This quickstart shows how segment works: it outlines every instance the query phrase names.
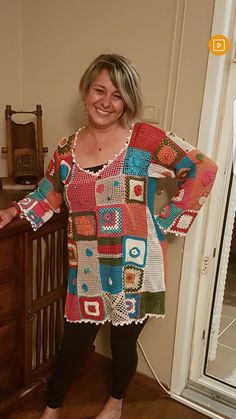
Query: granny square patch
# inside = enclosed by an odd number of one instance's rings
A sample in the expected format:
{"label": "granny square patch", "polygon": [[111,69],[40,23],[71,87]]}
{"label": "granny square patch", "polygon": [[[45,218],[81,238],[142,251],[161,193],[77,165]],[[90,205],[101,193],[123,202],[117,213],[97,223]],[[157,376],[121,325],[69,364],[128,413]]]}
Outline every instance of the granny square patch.
{"label": "granny square patch", "polygon": [[68,271],[68,289],[71,294],[76,295],[77,293],[77,269],[75,268],[69,268]]}
{"label": "granny square patch", "polygon": [[122,290],[122,269],[121,265],[117,266],[107,265],[108,264],[102,265],[101,263],[100,268],[100,274],[102,285],[103,291],[109,293],[113,294],[117,294],[121,292]]}
{"label": "granny square patch", "polygon": [[107,316],[111,319],[113,324],[117,325],[121,323],[128,322],[129,322],[129,318],[126,307],[125,295],[124,292],[122,292],[119,294],[104,293],[103,296],[106,310]]}
{"label": "granny square patch", "polygon": [[90,240],[94,240],[96,238],[97,230],[97,225],[95,213],[91,211],[92,212],[86,212],[76,213],[72,214],[72,224],[73,238],[77,240],[80,239]]}
{"label": "granny square patch", "polygon": [[183,179],[186,177],[191,178],[195,178],[196,174],[196,164],[187,156],[185,156],[177,163],[176,168],[176,173],[177,179],[181,180],[181,178]]}
{"label": "granny square patch", "polygon": [[123,174],[118,176],[112,176],[108,178],[100,179],[99,178],[96,182],[95,188],[96,198],[96,204],[101,206],[113,204],[120,204],[124,202],[124,178]]}
{"label": "granny square patch", "polygon": [[66,298],[65,307],[65,312],[66,318],[70,321],[78,321],[81,319],[81,315],[79,311],[78,304],[78,299],[77,295],[70,294],[68,291]]}
{"label": "granny square patch", "polygon": [[153,161],[163,166],[167,167],[171,167],[175,165],[180,159],[184,157],[186,153],[184,153],[182,149],[176,144],[168,138],[164,138],[160,143],[155,152],[153,156]]}
{"label": "granny square patch", "polygon": [[49,178],[53,178],[55,174],[55,168],[56,164],[54,156],[53,156],[48,165],[48,167],[46,173],[46,177]]}
{"label": "granny square patch", "polygon": [[100,280],[99,273],[99,269],[96,265],[94,268],[89,265],[84,265],[83,268],[78,268],[78,274],[77,285],[78,293],[79,295],[83,295],[94,296],[101,295],[102,291],[101,281]]}
{"label": "granny square patch", "polygon": [[146,178],[142,178],[127,176],[125,180],[125,188],[126,202],[128,203],[132,203],[145,204],[146,200],[146,189],[147,189],[146,185],[147,181]]}
{"label": "granny square patch", "polygon": [[151,153],[137,148],[131,147],[129,147],[126,154],[125,161],[124,159],[123,173],[128,175],[135,176],[146,176],[148,172],[148,168],[151,158]]}
{"label": "granny square patch", "polygon": [[77,266],[78,261],[77,248],[76,244],[73,242],[69,240],[68,241],[68,259],[69,267],[72,267]]}
{"label": "granny square patch", "polygon": [[131,146],[136,147],[143,150],[153,153],[162,139],[166,136],[165,132],[159,128],[158,128],[146,123],[136,123],[134,127],[133,134],[131,138],[130,145]]}
{"label": "granny square patch", "polygon": [[79,267],[81,265],[83,266],[85,264],[94,264],[94,260],[97,260],[98,255],[97,248],[97,242],[96,240],[92,241],[93,240],[89,241],[78,242],[77,247],[78,245],[78,263]]}
{"label": "granny square patch", "polygon": [[107,255],[105,256],[99,257],[99,263],[106,265],[111,265],[113,266],[118,265],[122,265],[122,255]]}
{"label": "granny square patch", "polygon": [[94,185],[94,181],[87,181],[86,183],[81,182],[80,184],[76,183],[71,183],[66,187],[65,191],[65,195],[66,199],[70,206],[71,211],[73,212],[88,211],[94,208],[96,204],[95,195]]}
{"label": "granny square patch", "polygon": [[78,251],[78,261],[77,259],[78,267],[78,278],[77,283],[78,289],[78,293],[82,295],[96,296],[102,294],[102,289],[99,272],[99,264],[97,248],[97,240],[84,240],[82,241],[78,241],[77,245]]}
{"label": "granny square patch", "polygon": [[166,168],[166,167],[159,165],[155,163],[151,163],[149,166],[148,172],[148,176],[150,177],[157,178],[175,178],[175,176],[174,171]]}
{"label": "granny square patch", "polygon": [[158,216],[154,215],[154,217],[155,219],[162,228],[166,229],[172,225],[177,217],[183,212],[182,210],[172,203],[170,205],[166,205],[166,206],[162,208]]}
{"label": "granny square patch", "polygon": [[98,217],[98,235],[100,236],[121,235],[122,235],[123,230],[122,215],[122,207],[120,206],[111,206],[107,207],[102,207],[97,209]]}
{"label": "granny square patch", "polygon": [[[46,192],[46,190],[44,193],[43,190],[42,191],[41,193],[41,191],[38,187],[34,192],[34,196],[33,194],[34,200],[39,202],[43,200],[44,198],[44,194],[45,192],[48,195],[51,191]],[[48,183],[52,186],[49,181]],[[42,193],[42,192],[43,192],[43,196]]]}
{"label": "granny square patch", "polygon": [[[174,196],[171,200],[174,205],[179,206],[177,207],[183,210],[189,206],[192,207],[191,203],[191,199],[196,197],[194,193],[194,197],[192,193],[192,192],[195,180],[192,178],[185,180],[184,187],[178,189],[178,195]],[[195,199],[194,203],[194,205],[196,201]],[[198,202],[198,197],[197,200]]]}
{"label": "granny square patch", "polygon": [[[42,225],[44,224],[44,219],[39,216],[37,216],[36,212],[32,210],[31,210],[27,212],[27,216],[36,226],[37,224],[37,228],[38,228]],[[48,214],[47,215],[48,217]]]}
{"label": "granny square patch", "polygon": [[190,151],[194,150],[194,147],[190,144],[183,138],[180,137],[176,134],[172,132],[168,131],[164,134],[167,134],[165,135],[180,147],[180,148],[184,150],[185,153],[189,153]]}
{"label": "granny square patch", "polygon": [[35,204],[35,202],[33,196],[31,198],[31,194],[28,194],[27,196],[20,201],[21,207],[25,210],[32,208]]}
{"label": "granny square patch", "polygon": [[165,293],[166,292],[163,291],[159,292],[155,292],[157,293],[149,292],[142,292],[141,303],[141,310],[140,315],[141,317],[145,316],[146,313],[150,313],[160,315],[164,315],[165,311]]}
{"label": "granny square patch", "polygon": [[132,236],[138,237],[147,238],[148,234],[147,222],[146,219],[147,219],[146,215],[147,209],[145,205],[140,205],[134,204],[129,203],[129,204],[124,205],[125,228],[125,234]]}
{"label": "granny square patch", "polygon": [[124,287],[125,291],[130,292],[136,292],[141,289],[142,285],[143,277],[143,270],[139,268],[132,266],[127,266],[124,268],[123,275],[123,279]]}
{"label": "granny square patch", "polygon": [[102,256],[107,257],[112,256],[110,257],[120,256],[122,253],[122,243],[123,239],[122,237],[118,237],[114,236],[116,237],[98,237],[98,253]]}
{"label": "granny square patch", "polygon": [[203,183],[204,187],[207,187],[213,183],[215,179],[216,173],[214,171],[210,170],[205,170],[202,175],[201,177],[202,185]]}
{"label": "granny square patch", "polygon": [[73,223],[72,216],[69,214],[68,218],[67,229],[68,238],[71,239],[73,239],[74,234],[73,233]]}
{"label": "granny square patch", "polygon": [[60,177],[63,183],[67,183],[69,176],[71,172],[71,164],[65,160],[62,160],[60,166]]}
{"label": "granny square patch", "polygon": [[176,232],[179,233],[186,233],[189,229],[197,215],[197,211],[189,210],[185,210],[180,216],[176,218],[175,222],[172,224],[171,229],[171,230]]}
{"label": "granny square patch", "polygon": [[[45,196],[47,196],[49,192],[53,189],[53,186],[51,182],[49,182],[49,180],[45,177],[44,177],[39,184],[40,190],[43,194]],[[38,197],[38,200],[36,196],[36,198],[39,202],[42,198],[42,197],[40,194]],[[34,191],[37,192],[37,191],[38,190]]]}
{"label": "granny square patch", "polygon": [[43,217],[47,212],[45,206],[39,205],[35,205],[35,208],[34,206],[33,211],[36,217],[43,218]]}
{"label": "granny square patch", "polygon": [[127,312],[129,317],[137,319],[140,318],[140,309],[141,299],[141,295],[137,293],[132,293],[134,294],[126,294],[125,296]]}
{"label": "granny square patch", "polygon": [[129,264],[141,267],[144,267],[146,261],[147,249],[147,240],[142,238],[128,237],[124,237],[123,251],[124,257],[124,261],[125,265]]}
{"label": "granny square patch", "polygon": [[[59,208],[63,201],[62,195],[56,191],[56,185],[54,190],[53,188],[48,194],[46,198],[46,199],[51,207],[55,208]],[[45,209],[45,206],[44,207]]]}
{"label": "granny square patch", "polygon": [[93,297],[81,296],[79,299],[79,306],[82,316],[84,319],[99,320],[104,320],[104,316],[105,312],[104,305],[102,298],[98,296]]}
{"label": "granny square patch", "polygon": [[123,238],[121,237],[98,237],[98,244],[97,242],[99,257],[99,262],[102,264],[113,265],[122,265],[122,242]]}
{"label": "granny square patch", "polygon": [[60,141],[58,145],[58,150],[57,148],[58,154],[67,155],[71,148],[73,140],[74,140],[74,136],[73,135],[68,137],[63,137]]}

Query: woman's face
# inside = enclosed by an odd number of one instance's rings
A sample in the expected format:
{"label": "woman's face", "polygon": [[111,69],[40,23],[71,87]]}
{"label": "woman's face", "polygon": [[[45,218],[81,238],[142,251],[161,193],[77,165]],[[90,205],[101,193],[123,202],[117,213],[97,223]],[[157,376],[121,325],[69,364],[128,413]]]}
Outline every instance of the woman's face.
{"label": "woman's face", "polygon": [[106,69],[102,69],[101,71],[93,81],[90,85],[88,92],[85,97],[85,105],[88,116],[89,124],[94,127],[105,128],[111,127],[113,125],[117,124],[124,111],[124,105],[123,101],[119,92],[112,82],[109,75],[108,71]]}

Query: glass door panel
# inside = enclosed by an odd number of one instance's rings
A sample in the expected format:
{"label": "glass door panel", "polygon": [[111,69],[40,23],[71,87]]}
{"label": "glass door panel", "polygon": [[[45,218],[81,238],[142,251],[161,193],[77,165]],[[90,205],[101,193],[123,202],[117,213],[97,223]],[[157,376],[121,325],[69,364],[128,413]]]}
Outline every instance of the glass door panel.
{"label": "glass door panel", "polygon": [[228,197],[228,202],[225,215],[224,226],[222,231],[221,248],[218,265],[217,274],[217,278],[210,325],[205,363],[204,374],[232,387],[236,389],[236,219],[235,215],[236,199],[236,177],[232,174]]}

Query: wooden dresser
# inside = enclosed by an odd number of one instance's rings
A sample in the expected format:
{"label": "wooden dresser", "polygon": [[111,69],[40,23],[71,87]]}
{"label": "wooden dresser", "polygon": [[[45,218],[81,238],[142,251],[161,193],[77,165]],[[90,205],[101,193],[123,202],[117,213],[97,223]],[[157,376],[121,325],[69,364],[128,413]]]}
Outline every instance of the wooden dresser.
{"label": "wooden dresser", "polygon": [[[54,215],[51,220],[36,232],[32,230],[28,222],[19,218],[0,231],[0,417],[6,417],[7,413],[22,399],[43,385],[45,377],[50,369],[51,363],[59,344],[63,327],[63,309],[66,286],[67,267],[66,230],[67,215],[65,209],[59,214]],[[1,192],[0,197],[0,208],[5,208],[9,203],[22,197],[22,193]]]}

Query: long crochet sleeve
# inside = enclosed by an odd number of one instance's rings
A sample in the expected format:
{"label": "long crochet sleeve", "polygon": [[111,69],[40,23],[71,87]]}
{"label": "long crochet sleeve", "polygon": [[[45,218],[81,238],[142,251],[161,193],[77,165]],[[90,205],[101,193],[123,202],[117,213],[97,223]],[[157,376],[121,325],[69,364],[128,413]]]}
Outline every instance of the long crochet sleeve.
{"label": "long crochet sleeve", "polygon": [[214,182],[217,170],[217,166],[210,158],[206,156],[200,151],[189,144],[183,139],[169,132],[163,133],[162,138],[153,154],[149,174],[157,178],[164,177],[172,177],[177,179],[178,183],[177,194],[171,200],[159,213],[154,216],[157,223],[164,233],[170,232],[179,235],[186,235],[189,229],[202,206],[205,202]]}
{"label": "long crochet sleeve", "polygon": [[25,218],[30,222],[33,229],[35,231],[51,218],[54,212],[60,212],[60,207],[63,202],[63,183],[61,178],[60,159],[60,143],[50,162],[44,177],[39,183],[37,188],[32,192],[26,195],[24,199],[17,201],[21,211],[21,216]]}

